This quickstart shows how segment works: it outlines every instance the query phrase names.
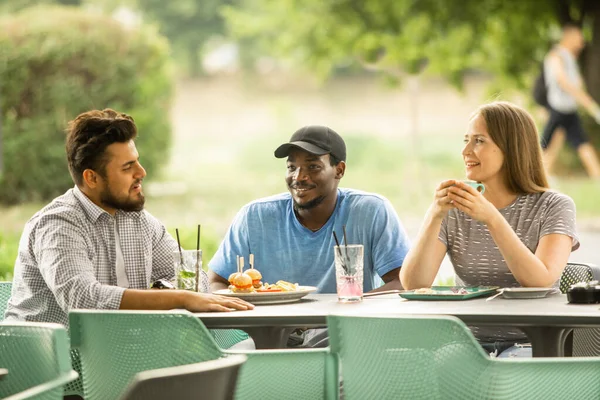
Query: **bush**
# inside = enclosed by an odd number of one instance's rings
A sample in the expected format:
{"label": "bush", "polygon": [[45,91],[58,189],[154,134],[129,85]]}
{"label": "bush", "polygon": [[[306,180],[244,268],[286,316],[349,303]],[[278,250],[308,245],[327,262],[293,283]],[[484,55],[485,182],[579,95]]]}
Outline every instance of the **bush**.
{"label": "bush", "polygon": [[129,29],[109,17],[69,7],[37,7],[3,18],[0,22],[0,114],[4,136],[4,173],[0,180],[0,203],[11,204],[28,201],[48,200],[62,193],[73,184],[68,172],[64,148],[66,123],[80,113],[92,109],[112,108],[131,115],[135,119],[140,135],[138,146],[144,167],[149,171],[149,178],[158,174],[153,171],[166,162],[171,140],[168,112],[173,88],[170,72],[167,42],[152,30],[145,28]]}
{"label": "bush", "polygon": [[19,237],[16,233],[11,235],[5,234],[0,234],[0,281],[10,281],[12,280],[15,261],[17,256],[19,241]]}

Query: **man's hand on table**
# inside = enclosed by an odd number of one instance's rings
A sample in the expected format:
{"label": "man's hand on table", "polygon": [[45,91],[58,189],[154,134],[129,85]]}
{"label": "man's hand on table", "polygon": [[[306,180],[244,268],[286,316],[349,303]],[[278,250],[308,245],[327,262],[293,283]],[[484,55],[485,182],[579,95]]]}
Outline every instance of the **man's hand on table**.
{"label": "man's hand on table", "polygon": [[186,296],[184,304],[185,309],[192,312],[206,312],[204,311],[212,312],[217,311],[222,312],[226,312],[234,310],[250,310],[254,309],[254,305],[243,300],[219,295],[199,293],[187,292],[188,296]]}

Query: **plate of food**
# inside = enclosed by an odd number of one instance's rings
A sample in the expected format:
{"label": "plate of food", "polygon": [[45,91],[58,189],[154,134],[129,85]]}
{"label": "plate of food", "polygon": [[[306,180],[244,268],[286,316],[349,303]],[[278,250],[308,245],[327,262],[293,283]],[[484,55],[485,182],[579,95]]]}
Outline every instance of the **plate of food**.
{"label": "plate of food", "polygon": [[465,300],[473,298],[488,296],[496,292],[499,287],[497,286],[431,286],[433,287],[413,290],[406,290],[399,293],[399,296],[411,300]]}
{"label": "plate of food", "polygon": [[285,291],[259,291],[243,293],[232,292],[231,289],[224,289],[213,292],[215,294],[239,298],[256,305],[291,303],[299,300],[312,292],[316,291],[317,287],[307,286],[296,286],[295,290]]}
{"label": "plate of food", "polygon": [[550,293],[552,293],[558,290],[557,288],[549,287],[511,287],[502,289],[502,297],[509,299],[527,299],[542,298],[546,297]]}
{"label": "plate of food", "polygon": [[317,288],[312,286],[301,286],[296,283],[280,280],[273,284],[266,283],[261,282],[262,276],[258,269],[254,269],[251,261],[251,268],[243,272],[243,266],[238,268],[238,272],[231,274],[228,279],[230,284],[229,288],[220,290],[213,292],[215,294],[239,298],[256,305],[273,304],[289,303],[298,301],[307,295],[317,290]]}

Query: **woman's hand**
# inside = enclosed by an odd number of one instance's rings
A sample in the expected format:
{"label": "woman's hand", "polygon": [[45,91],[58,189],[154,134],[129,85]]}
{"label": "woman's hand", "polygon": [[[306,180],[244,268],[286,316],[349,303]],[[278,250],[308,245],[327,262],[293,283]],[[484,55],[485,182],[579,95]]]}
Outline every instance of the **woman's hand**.
{"label": "woman's hand", "polygon": [[451,200],[453,206],[473,218],[487,225],[497,217],[499,213],[495,206],[491,203],[480,193],[477,190],[463,182],[459,181],[455,181],[455,185],[449,188],[447,197]]}
{"label": "woman's hand", "polygon": [[431,210],[434,217],[443,219],[446,215],[450,209],[456,208],[449,196],[449,190],[459,181],[453,180],[447,180],[440,183],[436,189],[434,199]]}

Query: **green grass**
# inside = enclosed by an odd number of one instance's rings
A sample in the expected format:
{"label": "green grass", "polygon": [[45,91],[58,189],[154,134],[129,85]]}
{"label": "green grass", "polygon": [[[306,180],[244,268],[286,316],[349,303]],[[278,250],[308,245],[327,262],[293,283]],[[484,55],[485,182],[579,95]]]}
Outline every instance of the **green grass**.
{"label": "green grass", "polygon": [[14,263],[16,258],[19,242],[19,235],[15,234],[0,234],[0,281],[8,281],[12,280]]}

